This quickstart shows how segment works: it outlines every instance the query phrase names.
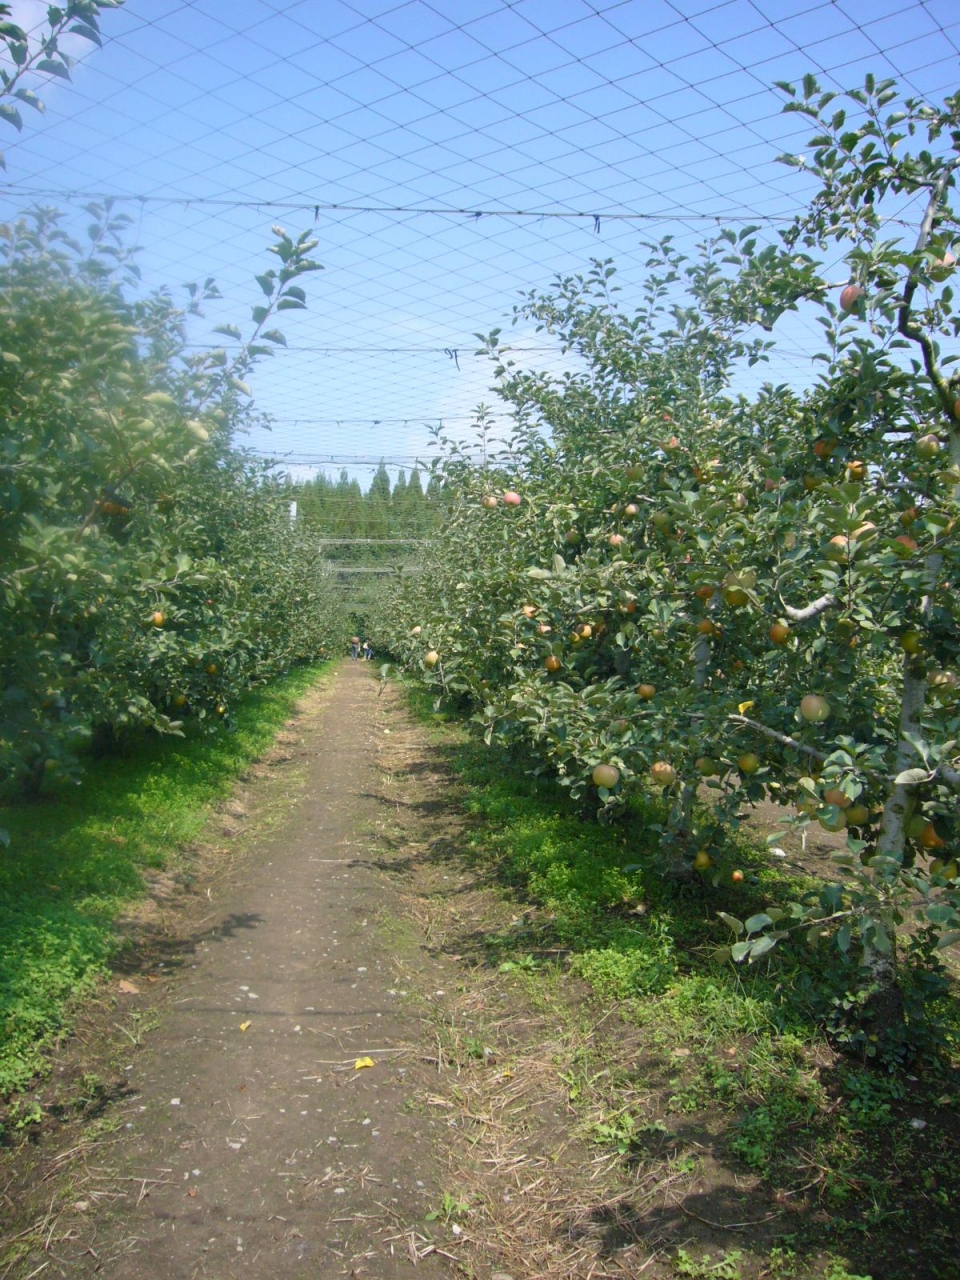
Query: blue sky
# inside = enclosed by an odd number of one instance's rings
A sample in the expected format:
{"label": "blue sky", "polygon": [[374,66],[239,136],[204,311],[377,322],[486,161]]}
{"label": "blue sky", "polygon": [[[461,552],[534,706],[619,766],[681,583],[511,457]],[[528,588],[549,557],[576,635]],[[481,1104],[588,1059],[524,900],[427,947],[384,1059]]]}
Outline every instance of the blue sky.
{"label": "blue sky", "polygon": [[[797,116],[784,116],[773,82],[814,72],[825,87],[855,87],[867,72],[896,77],[906,91],[939,100],[960,82],[960,14],[955,0],[673,0],[467,0],[409,1],[128,0],[123,9],[103,15],[104,48],[85,53],[70,85],[43,85],[47,115],[30,114],[21,136],[6,129],[5,218],[39,198],[77,211],[86,192],[113,192],[134,218],[145,281],[152,287],[215,276],[225,299],[195,330],[197,342],[209,341],[213,323],[244,320],[260,296],[252,275],[263,267],[272,224],[316,232],[324,270],[309,282],[310,310],[284,319],[289,348],[252,378],[258,404],[277,420],[273,433],[250,443],[295,458],[412,458],[425,451],[428,421],[466,431],[478,400],[490,399],[488,366],[474,356],[476,332],[503,325],[521,291],[547,287],[554,275],[585,271],[592,257],[614,258],[628,301],[642,276],[645,240],[669,234],[689,248],[716,226],[757,219],[769,235],[804,204],[807,179],[774,161],[781,151],[801,151],[809,131]],[[799,384],[812,378],[813,315],[802,315],[783,327],[777,359],[758,375],[744,375],[744,390],[767,378]],[[532,363],[560,367],[537,334],[517,334]],[[42,10],[31,0],[13,7],[28,22]]]}

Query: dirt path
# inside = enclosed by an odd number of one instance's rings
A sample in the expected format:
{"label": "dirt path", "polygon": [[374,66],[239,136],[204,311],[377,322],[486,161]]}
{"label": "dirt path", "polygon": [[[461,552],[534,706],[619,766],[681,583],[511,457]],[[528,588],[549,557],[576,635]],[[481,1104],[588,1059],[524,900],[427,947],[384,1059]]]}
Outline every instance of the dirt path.
{"label": "dirt path", "polygon": [[[379,699],[377,683],[362,664],[344,664],[318,710],[302,718],[278,758],[299,764],[302,794],[275,831],[254,841],[229,875],[203,892],[215,908],[214,924],[195,932],[182,951],[182,968],[153,1010],[156,1026],[128,1056],[101,1140],[81,1142],[81,1161],[62,1151],[33,1177],[53,1180],[47,1250],[26,1255],[17,1276],[33,1273],[40,1257],[46,1275],[97,1276],[107,1280],[269,1277],[273,1280],[346,1275],[385,1278],[410,1274],[413,1261],[424,1278],[449,1274],[450,1261],[432,1247],[424,1220],[440,1185],[432,1122],[415,1103],[430,1067],[421,1060],[430,999],[441,999],[443,971],[389,914],[399,857],[379,834],[398,812],[378,767],[378,748],[404,720],[395,695]],[[66,1167],[67,1198],[58,1203],[57,1162]],[[133,973],[131,986],[147,998],[146,975]]]}

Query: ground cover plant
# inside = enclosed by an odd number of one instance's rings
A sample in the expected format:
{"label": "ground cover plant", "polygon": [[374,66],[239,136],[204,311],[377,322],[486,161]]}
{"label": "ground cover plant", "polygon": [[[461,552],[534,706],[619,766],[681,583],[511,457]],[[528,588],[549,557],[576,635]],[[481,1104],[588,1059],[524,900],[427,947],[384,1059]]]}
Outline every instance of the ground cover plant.
{"label": "ground cover plant", "polygon": [[[516,316],[553,336],[576,360],[564,376],[525,371],[497,331],[486,339],[513,431],[499,462],[478,468],[450,442],[437,465],[451,513],[429,572],[390,599],[381,627],[395,654],[442,697],[475,715],[489,742],[513,744],[524,768],[551,776],[606,822],[623,815],[632,796],[653,788],[668,804],[657,824],[664,875],[685,881],[698,877],[718,891],[738,882],[725,848],[751,802],[773,801],[799,829],[812,823],[847,836],[832,876],[813,893],[795,892],[751,915],[728,909],[717,956],[747,966],[779,946],[833,946],[861,975],[848,1022],[851,1048],[894,1065],[911,1056],[904,974],[912,948],[947,949],[960,939],[957,890],[958,570],[957,516],[960,485],[960,393],[952,368],[958,327],[952,284],[959,224],[952,203],[960,142],[960,102],[901,101],[893,84],[874,82],[839,98],[807,78],[800,89],[784,84],[788,109],[808,116],[815,133],[807,158],[783,157],[816,181],[810,208],[773,244],[761,245],[754,228],[721,234],[688,262],[666,241],[652,247],[642,307],[631,315],[618,307],[612,263],[521,300]],[[761,361],[781,314],[801,306],[816,311],[825,335],[816,384],[805,394],[770,386],[751,402],[729,390],[737,361]],[[844,260],[827,275],[820,260],[828,251]],[[887,219],[893,201],[901,201],[895,229]]]}
{"label": "ground cover plant", "polygon": [[[183,856],[209,819],[213,804],[228,797],[241,771],[270,745],[300,695],[316,682],[322,668],[312,664],[243,697],[235,707],[231,731],[212,736],[191,728],[185,737],[142,736],[123,753],[95,763],[95,786],[58,785],[47,803],[22,802],[4,811],[12,842],[0,863],[0,1099],[24,1088],[46,1068],[50,1048],[69,1026],[70,1012],[78,1000],[93,991],[125,943],[113,925],[119,912],[145,893],[150,875],[161,871],[174,875],[183,891],[190,885],[189,860]],[[30,1120],[29,1102],[22,1103],[6,1120],[11,1128]]]}

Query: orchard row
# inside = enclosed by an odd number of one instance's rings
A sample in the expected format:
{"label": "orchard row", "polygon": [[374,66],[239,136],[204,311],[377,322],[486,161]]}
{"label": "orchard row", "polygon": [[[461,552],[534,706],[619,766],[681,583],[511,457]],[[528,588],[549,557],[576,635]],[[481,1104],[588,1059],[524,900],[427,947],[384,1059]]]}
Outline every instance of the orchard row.
{"label": "orchard row", "polygon": [[[108,748],[137,728],[179,733],[187,725],[229,724],[231,706],[243,691],[300,663],[341,651],[344,637],[334,585],[319,570],[315,549],[289,520],[289,495],[285,488],[231,448],[233,433],[251,420],[250,391],[242,378],[254,360],[285,339],[271,324],[276,311],[302,308],[305,294],[295,281],[315,268],[306,236],[295,241],[276,228],[275,267],[257,278],[265,300],[253,310],[253,334],[229,357],[226,348],[192,355],[186,344],[185,315],[165,292],[137,301],[126,297],[131,278],[123,244],[124,222],[106,206],[91,206],[90,246],[86,251],[67,237],[57,216],[45,211],[3,228],[0,278],[0,393],[4,421],[0,457],[0,794],[37,790],[47,781],[78,776],[88,747]],[[225,325],[221,331],[236,344],[240,331]],[[193,298],[215,294],[210,281]]]}
{"label": "orchard row", "polygon": [[[960,136],[957,98],[937,109],[909,101],[894,110],[895,88],[871,81],[839,105],[810,79],[788,101],[820,129],[803,168],[820,182],[809,210],[774,245],[760,247],[753,228],[723,234],[687,261],[668,242],[652,247],[641,307],[631,314],[617,306],[614,268],[607,262],[522,301],[516,319],[551,335],[578,359],[562,377],[523,369],[495,331],[486,342],[513,431],[498,462],[479,469],[453,446],[439,467],[452,515],[430,571],[391,600],[383,625],[395,655],[448,699],[470,709],[489,739],[512,743],[527,769],[550,773],[609,818],[634,788],[657,787],[669,804],[662,837],[665,871],[725,877],[724,838],[751,802],[773,800],[791,823],[848,832],[835,883],[818,897],[772,913],[749,937],[734,920],[733,958],[754,959],[796,930],[858,946],[879,984],[893,980],[896,933],[908,913],[946,945],[958,939],[960,672],[960,388],[947,373],[960,324],[953,307],[954,247],[960,232],[952,202],[958,158],[941,139]],[[751,401],[730,390],[738,364],[764,359],[780,315],[802,307],[818,314],[824,336],[815,383],[804,393],[769,385]],[[889,241],[884,202],[908,194],[919,200],[917,242],[906,247]],[[838,250],[846,253],[848,284],[825,279],[817,255]],[[929,150],[905,151],[908,135],[924,137]]]}

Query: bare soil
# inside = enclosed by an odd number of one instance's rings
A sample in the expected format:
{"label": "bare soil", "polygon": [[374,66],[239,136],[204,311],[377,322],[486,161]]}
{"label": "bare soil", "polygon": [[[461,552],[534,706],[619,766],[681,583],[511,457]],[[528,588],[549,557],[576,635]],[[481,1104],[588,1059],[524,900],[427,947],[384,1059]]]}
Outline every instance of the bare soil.
{"label": "bare soil", "polygon": [[[41,1133],[6,1160],[2,1175],[7,1275],[92,1276],[114,1279],[212,1277],[398,1276],[416,1262],[423,1277],[446,1275],[451,1261],[431,1242],[425,1220],[439,1188],[435,1130],[444,1121],[417,1108],[430,1067],[420,1056],[422,1002],[441,988],[442,969],[402,930],[383,927],[404,858],[377,839],[388,804],[377,754],[398,706],[377,696],[377,684],[358,663],[343,667],[329,693],[305,706],[214,824],[210,846],[197,852],[188,896],[175,876],[156,876],[152,894],[121,925],[135,940],[126,962],[97,1006],[87,1011],[41,1099],[47,1115]],[[260,832],[245,841],[234,839],[253,808]]]}

